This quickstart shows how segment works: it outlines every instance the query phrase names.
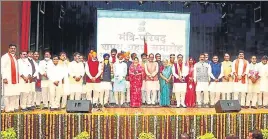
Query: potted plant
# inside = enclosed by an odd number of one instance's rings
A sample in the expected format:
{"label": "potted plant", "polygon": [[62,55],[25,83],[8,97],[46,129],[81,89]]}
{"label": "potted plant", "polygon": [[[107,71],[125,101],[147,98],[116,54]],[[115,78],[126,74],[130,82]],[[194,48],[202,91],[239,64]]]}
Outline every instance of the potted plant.
{"label": "potted plant", "polygon": [[85,131],[83,132],[82,132],[75,137],[73,138],[76,139],[89,139],[90,137],[89,133]]}
{"label": "potted plant", "polygon": [[198,139],[216,139],[212,133],[207,133],[203,135],[198,137]]}
{"label": "potted plant", "polygon": [[2,139],[17,139],[17,135],[14,129],[15,128],[9,128],[4,131],[1,131],[1,135]]}
{"label": "potted plant", "polygon": [[147,133],[143,132],[141,134],[140,132],[138,139],[156,139],[156,138],[151,132]]}

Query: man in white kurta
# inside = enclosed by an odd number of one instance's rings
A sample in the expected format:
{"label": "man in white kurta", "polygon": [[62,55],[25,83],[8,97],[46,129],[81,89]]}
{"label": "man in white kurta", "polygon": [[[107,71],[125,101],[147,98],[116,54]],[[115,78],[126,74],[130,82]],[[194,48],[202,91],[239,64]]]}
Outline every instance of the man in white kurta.
{"label": "man in white kurta", "polygon": [[39,52],[35,51],[37,52],[34,52],[33,56],[33,60],[34,60],[36,64],[37,74],[35,88],[35,93],[36,91],[34,98],[36,108],[40,108],[41,100],[42,100],[41,96],[42,98],[41,83],[41,79],[39,71],[39,62],[40,64],[39,56]]}
{"label": "man in white kurta", "polygon": [[47,71],[49,66],[53,64],[52,60],[50,59],[51,57],[50,52],[46,51],[44,54],[44,60],[41,60],[39,64],[39,71],[41,78],[41,83],[42,93],[43,109],[47,109],[48,108],[49,94],[49,85],[48,87],[49,81],[47,75]]}
{"label": "man in white kurta", "polygon": [[[260,91],[257,95],[253,96],[252,100],[252,104],[256,104],[257,101],[257,103],[260,107],[262,103],[265,108],[268,108],[268,66],[267,62],[268,58],[267,56],[263,56],[262,59],[261,63],[259,63],[259,68],[260,84]],[[263,101],[262,98],[262,94],[263,96]]]}
{"label": "man in white kurta", "polygon": [[194,80],[196,83],[196,98],[197,104],[200,108],[202,104],[202,103],[208,107],[209,99],[209,93],[208,93],[210,77],[211,70],[211,66],[207,63],[206,64],[205,59],[204,61],[205,56],[204,54],[200,54],[199,58],[199,62],[194,65]]}
{"label": "man in white kurta", "polygon": [[230,60],[230,55],[227,53],[225,53],[224,56],[224,61],[220,64],[222,64],[222,69],[221,71],[223,76],[222,81],[222,86],[224,86],[224,89],[222,89],[222,99],[225,100],[223,99],[230,100],[231,98],[231,94],[233,91],[233,84],[232,67],[232,62]]}
{"label": "man in white kurta", "polygon": [[21,105],[20,105],[23,111],[30,110],[32,106],[32,93],[29,92],[31,92],[32,74],[32,69],[30,64],[27,58],[27,53],[28,52],[24,51],[19,55],[21,55],[21,59],[18,60],[19,73],[20,79],[19,77],[19,82],[20,88],[19,88],[21,93],[20,102]]}
{"label": "man in white kurta", "polygon": [[[123,62],[123,55],[124,54],[120,53],[116,56],[118,57],[118,61],[114,63],[113,68],[114,74],[114,78],[113,83],[114,81],[114,85],[113,87],[116,104],[118,106],[123,104],[125,100],[125,94],[124,94],[126,91],[126,83],[125,78],[127,74],[127,64]],[[120,99],[120,104],[119,101],[119,97]],[[118,96],[120,95],[121,97]]]}
{"label": "man in white kurta", "polygon": [[[158,63],[154,61],[154,56],[151,52],[151,54],[149,54],[149,60],[145,65],[146,81],[146,86],[147,100],[146,99],[147,104],[152,105],[150,104],[155,105],[156,103],[157,90],[159,90],[160,86],[158,76],[157,74],[159,70]],[[152,96],[151,94],[152,91]]]}
{"label": "man in white kurta", "polygon": [[81,100],[81,94],[83,89],[82,88],[83,81],[83,77],[85,73],[84,65],[79,60],[80,54],[76,52],[75,52],[73,56],[74,56],[74,61],[72,61],[69,65],[68,70],[69,68],[69,73],[70,89],[70,100]]}
{"label": "man in white kurta", "polygon": [[34,52],[30,51],[26,54],[28,55],[28,60],[30,64],[32,71],[31,75],[32,77],[32,82],[30,84],[29,90],[30,89],[31,100],[30,100],[32,104],[32,108],[30,109],[34,109],[35,108],[36,92],[36,83],[39,72],[38,69],[38,65],[33,58],[33,53]]}
{"label": "man in white kurta", "polygon": [[[246,107],[245,106],[246,93],[248,89],[247,86],[248,88],[247,82],[248,84],[247,77],[248,72],[249,68],[249,64],[248,61],[244,59],[244,51],[239,51],[238,59],[234,60],[232,66],[232,70],[234,77],[233,92],[234,90],[234,100],[240,100],[240,103],[242,107]],[[239,93],[241,93],[241,99],[239,99]]]}
{"label": "man in white kurta", "polygon": [[59,65],[58,66],[59,58],[58,56],[52,56],[53,64],[48,67],[47,75],[49,79],[49,98],[50,110],[60,109],[60,102],[62,87],[62,81],[64,77],[63,68],[63,67]]}
{"label": "man in white kurta", "polygon": [[[257,98],[255,97],[259,94],[260,90],[260,82],[259,78],[260,80],[259,71],[259,64],[257,62],[257,58],[256,56],[252,56],[251,59],[251,63],[249,65],[248,82],[248,91],[246,99],[246,106],[244,107],[249,108],[251,100],[253,102],[252,98]],[[256,102],[255,102],[253,103],[252,104],[252,108],[256,109],[257,108],[256,106]]]}
{"label": "man in white kurta", "polygon": [[16,45],[12,45],[12,43],[9,47],[8,53],[4,54],[1,58],[1,71],[3,82],[2,90],[3,96],[4,106],[5,112],[9,112],[18,111],[19,107],[19,99],[20,93],[19,86],[18,81],[19,83],[19,76],[18,72],[19,72],[18,66],[15,54],[16,52]]}
{"label": "man in white kurta", "polygon": [[179,62],[173,64],[172,68],[172,72],[174,77],[173,92],[174,93],[175,93],[177,103],[177,107],[179,107],[181,106],[185,108],[186,107],[185,102],[185,96],[187,87],[187,83],[185,82],[185,78],[188,74],[188,67],[183,64],[183,57],[180,53],[177,57],[177,61]]}

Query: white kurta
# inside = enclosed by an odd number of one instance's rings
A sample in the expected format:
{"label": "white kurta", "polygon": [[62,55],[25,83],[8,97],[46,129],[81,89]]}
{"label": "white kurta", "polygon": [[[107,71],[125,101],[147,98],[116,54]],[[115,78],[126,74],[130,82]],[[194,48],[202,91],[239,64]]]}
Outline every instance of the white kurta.
{"label": "white kurta", "polygon": [[[145,87],[147,91],[152,90],[159,90],[160,88],[159,79],[155,81],[147,80],[146,78],[145,85],[146,83]],[[153,72],[151,74],[148,69],[149,68],[147,64],[147,62],[144,67],[146,75],[147,76],[151,75],[153,77],[157,76],[159,70],[159,66],[157,62],[156,63],[155,71],[151,71]]]}
{"label": "white kurta", "polygon": [[59,84],[62,84],[62,80],[64,77],[64,73],[63,71],[62,73],[63,69],[61,66],[57,65],[53,65],[55,64],[49,66],[47,71],[47,75],[49,79],[49,87],[54,86],[55,86],[54,83],[54,82],[59,81]]}
{"label": "white kurta", "polygon": [[[188,83],[174,83],[173,86],[173,92],[186,92],[187,84]],[[182,70],[180,74],[179,72],[180,76],[183,76],[185,78],[188,74],[189,69],[186,65],[185,67],[183,63],[182,66]],[[175,69],[176,71],[174,64],[172,67],[172,73],[174,77],[175,78],[179,78],[179,75],[177,74],[176,73]],[[177,68],[179,68],[179,64],[177,62],[176,65],[177,63]]]}
{"label": "white kurta", "polygon": [[126,77],[127,73],[127,64],[123,62],[121,62],[121,63],[117,61],[118,62],[115,62],[113,66],[114,76],[114,92],[125,92],[126,90],[126,82],[124,78]]}
{"label": "white kurta", "polygon": [[[222,83],[223,82],[210,82],[209,89],[210,92],[222,92],[223,89],[220,88],[224,87]],[[218,78],[217,79],[221,79],[223,76],[224,75],[222,71],[223,71],[223,67],[221,64],[221,72]],[[209,73],[210,79],[211,77],[214,81],[216,78],[214,76],[212,72],[212,66],[211,68],[211,72]]]}
{"label": "white kurta", "polygon": [[249,67],[248,80],[248,92],[250,93],[254,93],[252,92],[256,93],[260,92],[260,79],[259,79],[253,84],[250,78],[250,77],[255,75],[255,74],[259,73],[259,64],[255,63],[257,64],[250,63]]}
{"label": "white kurta", "polygon": [[[85,73],[85,69],[83,63],[81,62],[71,61],[73,62],[69,63],[69,68],[68,66],[69,71],[69,75],[70,87],[70,93],[73,93],[78,92],[82,93],[83,89],[82,88],[83,81],[83,77]],[[80,81],[75,81],[74,76],[77,77],[81,77]]]}
{"label": "white kurta", "polygon": [[268,64],[265,64],[265,65],[261,63],[259,63],[259,72],[260,70],[259,75],[261,77],[260,80],[260,92],[266,92],[267,94],[268,90]]}
{"label": "white kurta", "polygon": [[59,66],[63,67],[62,68],[62,70],[64,77],[64,83],[62,87],[62,91],[63,91],[62,95],[69,95],[70,93],[70,89],[69,76],[69,72],[68,65],[69,61],[66,60],[62,62]]}
{"label": "white kurta", "polygon": [[[37,77],[38,80],[39,76],[39,72],[38,65],[35,60],[31,59],[33,58],[27,58],[30,59],[33,61],[35,68],[35,73],[31,76],[34,77],[32,78]],[[35,92],[36,88],[35,90],[36,82],[34,79],[30,85],[30,90],[31,92]],[[32,66],[31,63],[30,66]]]}
{"label": "white kurta", "polygon": [[[51,59],[47,60],[41,60],[39,63],[39,72],[42,76],[44,73],[47,73],[48,67],[52,65],[53,63]],[[48,87],[49,81],[47,80],[41,80],[41,87],[43,88],[44,87]],[[41,77],[40,77],[41,79],[43,78]]]}
{"label": "white kurta", "polygon": [[[245,80],[246,82],[244,85],[242,82],[242,80],[241,80],[237,82],[236,83],[234,78],[233,90],[235,92],[247,92],[248,88],[248,84],[247,77],[246,78]],[[239,59],[239,62],[237,75],[239,76],[243,75],[241,74],[245,74],[245,76],[247,76],[249,70],[249,65],[248,61],[246,61],[247,65],[245,72],[243,73],[243,69],[244,65],[243,59]],[[234,74],[236,72],[235,69],[236,60],[233,61],[232,66],[232,73]]]}
{"label": "white kurta", "polygon": [[[112,83],[110,82],[105,81],[101,81],[100,87],[101,86],[103,90],[112,90]],[[101,74],[103,77],[104,63],[104,62],[100,63],[101,65],[101,70],[100,68]],[[109,63],[111,68],[111,73],[113,73],[113,64],[111,63]]]}
{"label": "white kurta", "polygon": [[7,52],[6,54],[4,54],[1,58],[1,69],[2,79],[7,79],[8,83],[9,84],[3,84],[2,88],[3,88],[2,94],[5,96],[11,96],[20,95],[20,91],[18,87],[19,86],[18,81],[19,81],[19,77],[18,72],[19,72],[17,60],[16,59],[14,54],[13,58],[15,62],[16,72],[17,78],[16,76],[17,80],[17,84],[12,84],[11,69],[11,61],[9,56]]}
{"label": "white kurta", "polygon": [[20,78],[19,79],[19,86],[20,92],[29,93],[31,90],[30,91],[31,83],[30,84],[28,80],[28,83],[25,82],[21,76],[24,75],[22,76],[28,77],[30,75],[31,77],[32,73],[32,68],[30,63],[27,58],[23,59],[19,59],[18,61],[19,73]]}

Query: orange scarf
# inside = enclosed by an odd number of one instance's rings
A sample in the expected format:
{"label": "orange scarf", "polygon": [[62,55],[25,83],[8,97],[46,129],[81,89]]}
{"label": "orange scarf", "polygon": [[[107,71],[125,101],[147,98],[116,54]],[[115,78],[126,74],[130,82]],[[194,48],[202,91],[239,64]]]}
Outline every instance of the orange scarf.
{"label": "orange scarf", "polygon": [[16,84],[17,83],[16,72],[16,68],[15,61],[13,57],[10,53],[7,54],[9,55],[11,62],[11,76],[12,84]]}
{"label": "orange scarf", "polygon": [[[239,59],[237,59],[235,65],[235,72],[237,76],[235,76],[235,82],[238,82],[238,76],[237,78],[238,74],[238,69],[239,63]],[[243,74],[246,70],[247,64],[246,60],[243,60],[244,64],[243,69]],[[245,84],[245,76],[242,76],[242,83]]]}

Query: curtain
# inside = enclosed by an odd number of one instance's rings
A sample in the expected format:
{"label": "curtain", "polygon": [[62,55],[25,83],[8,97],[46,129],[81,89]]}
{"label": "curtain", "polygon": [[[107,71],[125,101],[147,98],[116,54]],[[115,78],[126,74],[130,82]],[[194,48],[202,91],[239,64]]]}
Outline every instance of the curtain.
{"label": "curtain", "polygon": [[20,50],[23,51],[28,51],[29,42],[29,38],[30,24],[31,7],[31,2],[29,1],[23,1],[22,4],[22,14],[21,31],[21,39]]}

